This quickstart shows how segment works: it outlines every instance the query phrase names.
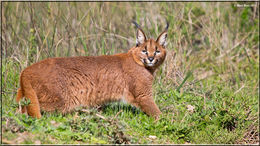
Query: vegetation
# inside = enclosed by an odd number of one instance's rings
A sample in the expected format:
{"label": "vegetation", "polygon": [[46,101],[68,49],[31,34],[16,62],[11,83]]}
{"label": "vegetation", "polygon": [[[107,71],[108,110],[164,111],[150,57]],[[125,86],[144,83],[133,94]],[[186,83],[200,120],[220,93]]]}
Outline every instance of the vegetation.
{"label": "vegetation", "polygon": [[[2,127],[2,143],[31,144],[81,144],[85,143],[98,144],[182,144],[186,143],[199,144],[259,144],[259,30],[259,2],[187,2],[183,3],[175,2],[29,2],[1,2],[2,6],[2,76],[1,80],[2,86]],[[19,104],[14,101],[19,87],[19,73],[28,66],[38,61],[51,57],[105,55],[125,52],[135,45],[135,36],[136,30],[131,21],[135,20],[141,25],[148,36],[156,38],[166,25],[166,19],[170,24],[168,36],[167,57],[163,65],[157,70],[154,85],[154,97],[163,114],[158,121],[146,115],[138,109],[124,103],[113,103],[97,108],[86,108],[80,107],[74,112],[63,115],[59,113],[43,113],[42,119],[36,119],[20,113],[16,110],[23,104],[29,104],[25,101]]]}

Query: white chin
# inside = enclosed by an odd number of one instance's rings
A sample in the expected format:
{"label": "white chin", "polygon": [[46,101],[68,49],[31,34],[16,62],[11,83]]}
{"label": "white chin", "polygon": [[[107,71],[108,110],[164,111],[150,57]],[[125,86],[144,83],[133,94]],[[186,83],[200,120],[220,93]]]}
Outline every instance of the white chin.
{"label": "white chin", "polygon": [[147,66],[151,67],[155,64],[152,63],[148,63]]}

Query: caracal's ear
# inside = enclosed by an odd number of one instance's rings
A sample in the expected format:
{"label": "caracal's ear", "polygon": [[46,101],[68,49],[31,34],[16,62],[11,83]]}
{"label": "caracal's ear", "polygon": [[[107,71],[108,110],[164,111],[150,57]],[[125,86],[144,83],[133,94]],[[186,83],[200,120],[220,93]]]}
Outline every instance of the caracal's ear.
{"label": "caracal's ear", "polygon": [[167,24],[167,25],[165,29],[159,36],[156,41],[158,43],[160,43],[158,44],[164,47],[167,45],[166,39],[167,37],[167,33],[169,25],[168,21]]}
{"label": "caracal's ear", "polygon": [[136,46],[140,46],[139,45],[144,43],[146,41],[146,37],[143,31],[139,25],[134,21],[133,22],[137,28],[136,41]]}

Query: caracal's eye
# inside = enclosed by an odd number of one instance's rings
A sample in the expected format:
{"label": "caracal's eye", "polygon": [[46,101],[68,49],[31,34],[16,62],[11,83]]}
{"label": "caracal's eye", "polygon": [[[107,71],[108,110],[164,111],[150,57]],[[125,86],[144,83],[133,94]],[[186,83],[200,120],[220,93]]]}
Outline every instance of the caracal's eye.
{"label": "caracal's eye", "polygon": [[160,51],[158,50],[157,49],[155,53],[157,54],[160,54]]}
{"label": "caracal's eye", "polygon": [[147,53],[147,50],[142,50],[142,53],[145,54]]}

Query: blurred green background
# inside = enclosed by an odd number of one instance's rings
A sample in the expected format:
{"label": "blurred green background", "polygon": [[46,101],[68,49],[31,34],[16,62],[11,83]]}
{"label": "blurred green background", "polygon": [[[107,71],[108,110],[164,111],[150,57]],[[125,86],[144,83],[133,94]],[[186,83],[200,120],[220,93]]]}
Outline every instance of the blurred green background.
{"label": "blurred green background", "polygon": [[[145,144],[166,143],[170,144],[177,143],[213,143],[246,144],[259,143],[259,109],[258,105],[259,93],[259,2],[1,2],[2,20],[1,26],[2,50],[2,135],[4,143],[141,143]],[[154,83],[154,97],[163,114],[161,119],[155,125],[152,119],[136,109],[138,114],[132,113],[133,106],[118,104],[111,104],[102,111],[91,109],[92,113],[76,112],[66,115],[62,115],[58,113],[45,113],[42,119],[38,120],[15,112],[18,105],[15,102],[16,91],[19,87],[19,73],[28,66],[38,61],[51,57],[107,55],[126,52],[135,45],[135,36],[136,30],[131,21],[136,20],[146,33],[147,37],[156,39],[166,25],[167,20],[170,24],[168,34],[167,57],[163,65],[157,70]],[[92,112],[100,114],[113,121],[100,119]],[[63,123],[55,127],[55,123]],[[72,123],[79,126],[73,128]],[[194,106],[194,111],[189,108]],[[76,116],[76,120],[72,118]]]}

